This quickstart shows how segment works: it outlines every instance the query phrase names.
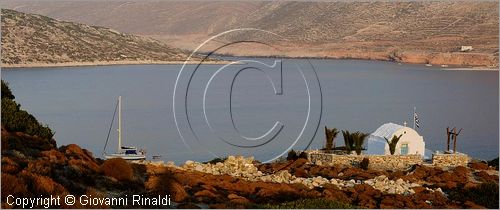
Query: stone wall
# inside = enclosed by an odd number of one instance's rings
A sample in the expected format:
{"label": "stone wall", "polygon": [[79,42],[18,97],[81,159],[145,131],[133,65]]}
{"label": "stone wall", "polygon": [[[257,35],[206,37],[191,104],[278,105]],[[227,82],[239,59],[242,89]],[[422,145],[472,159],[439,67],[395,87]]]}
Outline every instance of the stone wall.
{"label": "stone wall", "polygon": [[[417,164],[422,165],[423,163],[423,159],[421,155],[344,155],[328,154],[317,151],[307,151],[307,156],[310,163],[318,165],[332,166],[336,165],[343,166],[359,166],[364,157],[369,159],[369,169],[386,170],[405,170]],[[432,165],[440,167],[446,167],[467,166],[469,159],[467,155],[462,153],[448,154],[443,154],[435,153],[432,158]]]}
{"label": "stone wall", "polygon": [[414,155],[372,155],[368,156],[369,160],[369,169],[396,170],[406,170],[417,164],[421,165],[423,162],[423,158],[421,155],[417,155],[413,154]]}
{"label": "stone wall", "polygon": [[443,167],[450,167],[463,166],[467,166],[469,159],[468,155],[462,153],[444,154],[435,153],[432,157],[432,163],[434,166]]}
{"label": "stone wall", "polygon": [[417,164],[422,164],[423,160],[421,155],[345,155],[327,154],[319,152],[312,152],[308,154],[308,159],[312,164],[332,166],[334,165],[347,166],[358,166],[364,158],[369,158],[369,165],[368,165],[370,169],[385,170],[405,170]]}

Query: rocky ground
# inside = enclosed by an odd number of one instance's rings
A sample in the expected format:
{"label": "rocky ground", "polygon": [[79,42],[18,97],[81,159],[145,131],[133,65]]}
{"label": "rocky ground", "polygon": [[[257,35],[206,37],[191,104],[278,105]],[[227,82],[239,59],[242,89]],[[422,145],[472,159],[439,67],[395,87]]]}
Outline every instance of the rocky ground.
{"label": "rocky ground", "polygon": [[[165,193],[172,193],[176,202],[202,203],[214,208],[254,207],[264,203],[279,203],[301,199],[309,199],[320,198],[342,202],[363,208],[480,208],[484,207],[469,198],[462,198],[456,195],[464,191],[479,189],[491,182],[496,188],[498,196],[498,172],[491,168],[485,163],[474,163],[467,167],[458,167],[446,170],[425,166],[416,166],[408,171],[377,171],[367,170],[351,167],[346,168],[317,166],[307,164],[307,160],[301,159],[280,163],[260,164],[251,158],[234,157],[230,156],[225,161],[213,164],[204,164],[188,161],[180,167],[169,163],[165,165],[147,165],[148,180],[145,185],[147,190],[160,193],[166,189],[158,186],[165,186],[164,180],[168,177],[169,184],[173,186],[171,191]],[[498,207],[498,198],[495,202]],[[485,202],[481,205],[490,205]],[[496,206],[486,206],[492,208]]]}

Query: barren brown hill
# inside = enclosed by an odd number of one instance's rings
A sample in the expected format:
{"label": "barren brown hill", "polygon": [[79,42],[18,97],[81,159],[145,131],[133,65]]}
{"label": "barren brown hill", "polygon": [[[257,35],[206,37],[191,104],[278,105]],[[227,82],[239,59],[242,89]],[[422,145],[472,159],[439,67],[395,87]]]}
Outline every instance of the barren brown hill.
{"label": "barren brown hill", "polygon": [[129,62],[142,62],[149,61],[153,62],[182,61],[186,58],[187,53],[183,51],[173,48],[151,38],[132,35],[121,33],[111,29],[106,28],[55,20],[44,16],[21,13],[13,10],[2,9],[2,66],[27,66],[54,65],[63,64],[94,63],[98,64],[102,62],[112,63]]}
{"label": "barren brown hill", "polygon": [[[285,52],[281,55],[297,57],[321,57],[393,60],[402,62],[444,64],[498,66],[498,33],[499,6],[497,1],[487,2],[322,2],[233,2],[127,1],[46,1],[42,2],[28,1],[11,1],[2,1],[1,6],[22,11],[46,15],[59,19],[103,26],[130,33],[151,36],[165,41],[170,45],[185,49],[193,49],[210,36],[230,29],[248,27],[271,31],[287,38],[287,42],[272,43],[283,47]],[[241,55],[270,55],[274,53],[264,49],[258,50],[254,48],[227,49],[226,53]],[[245,39],[259,39],[267,41],[267,37],[262,37],[253,33],[240,33],[225,37],[221,41],[231,41]],[[473,50],[469,52],[460,52],[461,46],[472,46]]]}

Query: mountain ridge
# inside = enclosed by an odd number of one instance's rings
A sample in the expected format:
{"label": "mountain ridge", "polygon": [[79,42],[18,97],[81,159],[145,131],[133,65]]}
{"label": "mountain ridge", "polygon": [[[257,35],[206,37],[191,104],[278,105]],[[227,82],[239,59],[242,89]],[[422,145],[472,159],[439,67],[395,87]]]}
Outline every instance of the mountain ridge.
{"label": "mountain ridge", "polygon": [[[46,1],[42,3],[31,1],[2,1],[1,6],[27,12],[37,13],[60,19],[113,28],[120,31],[152,37],[180,49],[193,50],[209,37],[233,28],[258,28],[276,33],[287,38],[289,42],[269,43],[283,47],[285,52],[278,55],[290,57],[353,58],[362,59],[385,60],[410,63],[422,63],[498,67],[498,2],[315,2],[230,2],[132,1],[114,1],[92,2],[70,1]],[[227,49],[225,54],[255,56],[276,56],[276,54],[265,49],[257,49],[252,46],[235,49]],[[252,38],[268,41],[266,37],[261,37],[253,33],[243,33],[219,38],[218,41],[223,42]],[[469,52],[461,52],[461,46],[472,46],[473,50]]]}

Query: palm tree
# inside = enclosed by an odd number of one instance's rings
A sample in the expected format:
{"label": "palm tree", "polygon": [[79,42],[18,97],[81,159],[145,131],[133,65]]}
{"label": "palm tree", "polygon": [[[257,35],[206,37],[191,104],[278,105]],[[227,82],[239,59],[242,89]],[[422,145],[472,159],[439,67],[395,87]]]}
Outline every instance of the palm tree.
{"label": "palm tree", "polygon": [[339,132],[336,128],[329,129],[325,126],[326,143],[325,148],[325,152],[330,153],[331,151],[335,146],[334,142]]}
{"label": "palm tree", "polygon": [[403,134],[402,134],[398,136],[394,135],[391,140],[390,142],[385,136],[384,138],[386,141],[388,143],[391,155],[394,155],[396,148],[396,146]]}
{"label": "palm tree", "polygon": [[351,133],[353,144],[354,142],[354,148],[358,156],[359,155],[360,155],[363,148],[362,147],[367,136],[369,136],[369,134],[363,133],[358,131],[352,134]]}
{"label": "palm tree", "polygon": [[352,134],[348,131],[346,130],[342,130],[342,132],[344,139],[345,144],[345,148],[348,153],[349,154],[350,154],[354,147],[354,143],[352,138]]}

